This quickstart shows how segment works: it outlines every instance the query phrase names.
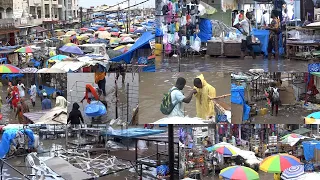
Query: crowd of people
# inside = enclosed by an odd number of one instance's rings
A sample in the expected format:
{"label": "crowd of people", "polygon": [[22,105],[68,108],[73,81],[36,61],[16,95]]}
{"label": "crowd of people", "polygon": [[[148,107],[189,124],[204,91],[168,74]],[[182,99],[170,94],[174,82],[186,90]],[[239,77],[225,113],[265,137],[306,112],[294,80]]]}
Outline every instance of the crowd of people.
{"label": "crowd of people", "polygon": [[[13,81],[9,81],[8,84],[6,95],[5,100],[6,98],[6,102],[15,115],[15,119],[17,119],[20,124],[25,124],[29,123],[25,116],[22,114],[30,112],[29,103],[27,103],[27,102],[29,98],[31,106],[34,108],[36,107],[37,99],[37,95],[40,99],[41,110],[49,110],[53,108],[51,100],[48,95],[45,89],[40,84],[38,92],[37,87],[34,80],[33,82],[32,80],[30,88],[26,88],[24,84],[23,85],[22,80],[18,80],[16,84],[15,85]],[[67,106],[67,101],[62,95],[60,92],[56,92],[56,100],[55,107],[61,107],[66,108]],[[2,108],[2,98],[0,97],[1,102],[0,104],[0,108]],[[29,97],[26,96],[26,92],[28,92]]]}

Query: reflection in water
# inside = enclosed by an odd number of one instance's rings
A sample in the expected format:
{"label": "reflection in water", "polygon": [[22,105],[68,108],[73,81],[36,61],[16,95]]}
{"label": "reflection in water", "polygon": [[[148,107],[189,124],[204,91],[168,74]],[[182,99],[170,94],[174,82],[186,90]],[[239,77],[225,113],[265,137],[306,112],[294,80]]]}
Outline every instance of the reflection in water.
{"label": "reflection in water", "polygon": [[[240,72],[247,71],[251,69],[262,69],[266,72],[271,71],[269,72],[291,71],[300,72],[304,72],[308,70],[308,61],[288,60],[281,59],[279,60],[273,60],[263,59],[262,57],[258,57],[255,60],[250,57],[248,57],[243,60],[236,58],[215,58],[208,56],[203,57],[199,56],[195,56],[191,57],[185,57],[181,58],[180,63],[180,72]],[[158,56],[156,66],[156,72],[175,72],[179,71],[179,67],[178,58],[171,58],[165,57],[163,58]]]}

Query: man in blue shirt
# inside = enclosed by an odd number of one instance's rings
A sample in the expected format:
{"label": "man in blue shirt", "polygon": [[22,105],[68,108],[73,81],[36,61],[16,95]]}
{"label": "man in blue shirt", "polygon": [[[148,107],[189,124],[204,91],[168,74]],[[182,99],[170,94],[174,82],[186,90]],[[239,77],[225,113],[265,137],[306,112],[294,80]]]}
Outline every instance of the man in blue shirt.
{"label": "man in blue shirt", "polygon": [[42,110],[48,110],[52,108],[51,104],[51,100],[47,98],[47,93],[44,92],[43,95],[44,99],[42,101]]}

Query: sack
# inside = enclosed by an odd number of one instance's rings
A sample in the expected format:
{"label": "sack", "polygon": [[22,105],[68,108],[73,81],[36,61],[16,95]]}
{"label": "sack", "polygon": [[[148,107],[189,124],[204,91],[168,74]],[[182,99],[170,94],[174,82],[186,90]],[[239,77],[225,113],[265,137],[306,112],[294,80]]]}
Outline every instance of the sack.
{"label": "sack", "polygon": [[164,96],[162,100],[162,103],[160,107],[160,111],[165,115],[169,115],[172,112],[176,105],[175,105],[172,103],[171,92],[175,90],[179,90],[177,88],[173,88],[173,89],[168,92],[169,93],[164,94]]}
{"label": "sack", "polygon": [[272,100],[276,102],[280,101],[280,98],[279,93],[277,88],[272,88],[272,92],[273,90],[272,95]]}
{"label": "sack", "polygon": [[201,39],[197,36],[195,40],[194,41],[193,45],[191,47],[192,49],[198,52],[200,51],[201,43]]}

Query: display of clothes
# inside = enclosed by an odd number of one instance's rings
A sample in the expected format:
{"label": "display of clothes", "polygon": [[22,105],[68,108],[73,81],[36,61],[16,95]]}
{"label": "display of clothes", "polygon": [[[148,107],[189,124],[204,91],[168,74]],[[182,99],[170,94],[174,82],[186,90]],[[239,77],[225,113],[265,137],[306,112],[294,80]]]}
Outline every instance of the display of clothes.
{"label": "display of clothes", "polygon": [[[161,23],[158,24],[157,31],[157,35],[162,36],[163,34],[163,42],[166,54],[170,54],[173,49],[173,45],[185,46],[189,45],[192,46],[195,41],[194,37],[195,33],[199,32],[200,13],[199,8],[200,0],[158,0],[156,2],[156,6],[159,11],[159,5],[161,8],[161,15],[157,15],[158,19]],[[158,31],[161,30],[162,32]],[[157,12],[160,13],[160,11]]]}

